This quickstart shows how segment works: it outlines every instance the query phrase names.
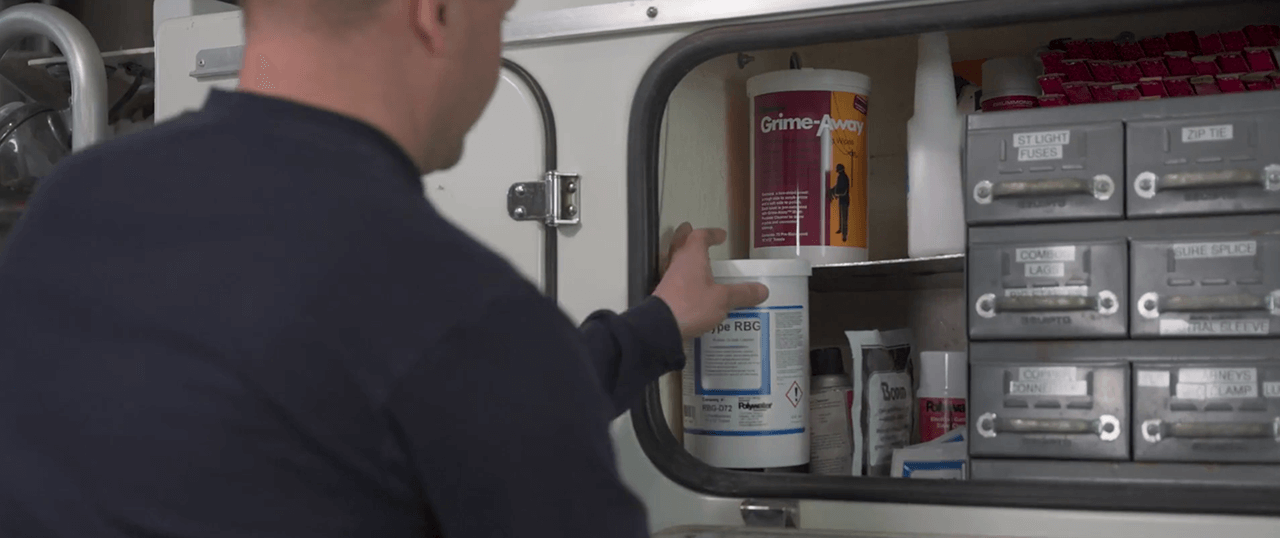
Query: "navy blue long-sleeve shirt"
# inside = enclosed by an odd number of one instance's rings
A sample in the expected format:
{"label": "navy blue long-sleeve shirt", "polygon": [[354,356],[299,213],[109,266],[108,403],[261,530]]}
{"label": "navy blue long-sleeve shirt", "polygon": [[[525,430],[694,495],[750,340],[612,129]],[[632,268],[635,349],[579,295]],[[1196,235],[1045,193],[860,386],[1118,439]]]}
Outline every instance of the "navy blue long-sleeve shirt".
{"label": "navy blue long-sleeve shirt", "polygon": [[302,105],[260,96],[214,91],[203,110],[70,157],[44,179],[0,260],[0,536],[79,537],[490,537],[647,536],[643,508],[619,480],[607,428],[649,382],[683,363],[678,326],[665,304],[655,298],[621,315],[597,312],[579,329],[505,262],[444,220],[423,197],[419,175],[408,157],[384,134],[358,121]]}

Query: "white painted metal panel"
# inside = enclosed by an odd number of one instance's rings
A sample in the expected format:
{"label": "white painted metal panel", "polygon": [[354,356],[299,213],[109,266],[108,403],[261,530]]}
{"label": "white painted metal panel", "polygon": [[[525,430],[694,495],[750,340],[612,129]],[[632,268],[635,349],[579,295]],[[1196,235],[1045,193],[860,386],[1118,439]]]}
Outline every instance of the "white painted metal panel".
{"label": "white painted metal panel", "polygon": [[540,180],[543,174],[542,124],[537,105],[519,79],[504,71],[494,96],[477,124],[468,135],[462,161],[452,169],[423,177],[428,200],[449,220],[504,257],[528,279],[541,287],[544,253],[541,224],[530,221],[518,222],[509,217],[507,211],[507,191],[512,184]]}
{"label": "white painted metal panel", "polygon": [[199,81],[189,75],[196,67],[196,54],[201,50],[242,45],[244,41],[241,11],[235,11],[174,19],[161,23],[156,33],[156,75],[155,118],[157,122],[165,121],[184,112],[201,108],[211,88],[234,89],[238,84],[238,77],[234,75]]}

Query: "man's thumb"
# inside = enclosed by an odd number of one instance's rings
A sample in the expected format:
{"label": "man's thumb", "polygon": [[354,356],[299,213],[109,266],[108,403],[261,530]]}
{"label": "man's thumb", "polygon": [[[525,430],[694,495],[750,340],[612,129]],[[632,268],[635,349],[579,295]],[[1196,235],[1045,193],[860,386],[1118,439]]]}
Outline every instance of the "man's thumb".
{"label": "man's thumb", "polygon": [[727,285],[729,300],[729,310],[757,306],[767,300],[769,293],[769,289],[764,284],[756,283],[742,283]]}

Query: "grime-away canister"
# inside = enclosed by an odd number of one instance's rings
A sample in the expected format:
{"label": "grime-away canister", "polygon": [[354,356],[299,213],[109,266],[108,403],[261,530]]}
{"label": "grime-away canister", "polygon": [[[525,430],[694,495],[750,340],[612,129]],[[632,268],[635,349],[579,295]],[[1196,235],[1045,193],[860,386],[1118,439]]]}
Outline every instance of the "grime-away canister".
{"label": "grime-away canister", "polygon": [[814,265],[866,261],[868,253],[868,167],[867,118],[870,78],[860,73],[836,70],[800,69],[762,74],[748,80],[747,89],[751,100],[752,258],[804,258]]}
{"label": "grime-away canister", "polygon": [[712,262],[712,274],[719,283],[759,282],[769,287],[769,299],[757,307],[733,310],[720,325],[690,343],[686,351],[688,359],[683,374],[683,412],[684,444],[687,451],[710,465],[724,468],[756,470],[802,466],[809,463],[808,395],[810,391],[808,285],[811,268],[807,260],[737,260]]}

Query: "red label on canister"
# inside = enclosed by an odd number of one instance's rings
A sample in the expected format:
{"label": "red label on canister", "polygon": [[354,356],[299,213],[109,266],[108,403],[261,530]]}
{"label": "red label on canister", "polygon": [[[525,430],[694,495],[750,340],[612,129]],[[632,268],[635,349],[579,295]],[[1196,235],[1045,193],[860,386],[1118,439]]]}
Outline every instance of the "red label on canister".
{"label": "red label on canister", "polygon": [[754,192],[755,228],[753,232],[753,248],[808,246],[867,247],[867,150],[866,127],[867,97],[856,93],[833,91],[788,91],[759,95],[754,98],[755,115]]}
{"label": "red label on canister", "polygon": [[981,107],[984,112],[1037,108],[1038,100],[1036,96],[1024,95],[1014,95],[987,99],[982,102]]}
{"label": "red label on canister", "polygon": [[942,436],[955,429],[966,425],[966,399],[960,398],[923,398],[918,398],[919,406],[919,418],[918,422],[920,442],[927,442]]}

